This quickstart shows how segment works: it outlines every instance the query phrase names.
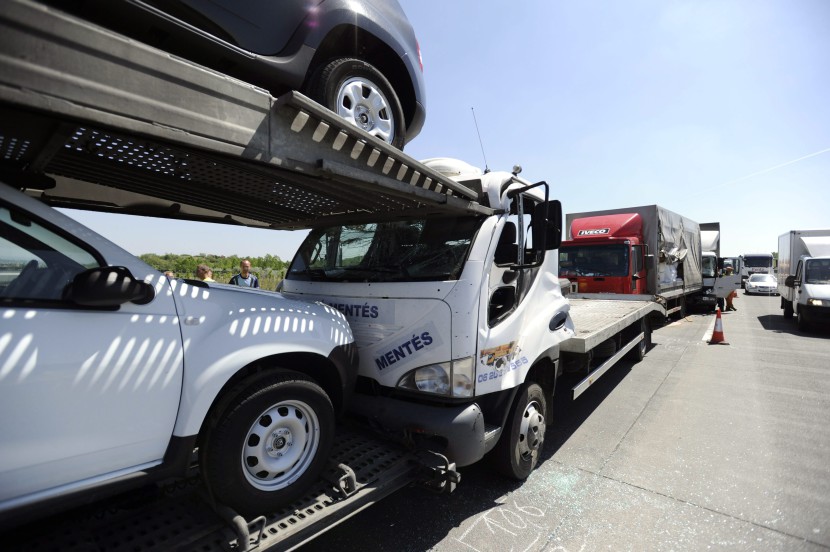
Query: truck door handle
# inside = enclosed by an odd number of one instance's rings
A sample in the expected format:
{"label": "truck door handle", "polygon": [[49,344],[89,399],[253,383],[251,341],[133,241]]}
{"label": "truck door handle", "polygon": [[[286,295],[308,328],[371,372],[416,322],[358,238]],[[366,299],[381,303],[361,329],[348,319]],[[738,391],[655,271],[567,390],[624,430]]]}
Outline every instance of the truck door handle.
{"label": "truck door handle", "polygon": [[567,313],[559,311],[552,319],[549,324],[549,329],[552,331],[556,331],[563,328],[567,320]]}

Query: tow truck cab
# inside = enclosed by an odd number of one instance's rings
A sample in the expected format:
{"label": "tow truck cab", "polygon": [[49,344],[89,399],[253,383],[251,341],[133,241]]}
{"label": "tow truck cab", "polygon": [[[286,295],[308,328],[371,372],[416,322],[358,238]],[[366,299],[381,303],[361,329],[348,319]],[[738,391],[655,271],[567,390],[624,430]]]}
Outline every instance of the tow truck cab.
{"label": "tow truck cab", "polygon": [[[441,159],[424,161],[424,164],[481,193],[482,201],[495,211],[491,215],[425,216],[420,212],[365,224],[340,223],[312,229],[292,262],[281,291],[291,298],[321,301],[344,312],[357,339],[360,361],[356,412],[393,433],[419,440],[428,439],[457,466],[471,465],[497,446],[508,476],[524,479],[535,464],[544,436],[559,360],[559,344],[574,335],[567,299],[563,297],[557,277],[556,248],[561,240],[561,207],[558,201],[547,201],[547,183],[532,184],[518,177],[516,172],[483,172],[460,161]],[[511,423],[523,416],[532,423]],[[510,463],[518,454],[522,461]]]}

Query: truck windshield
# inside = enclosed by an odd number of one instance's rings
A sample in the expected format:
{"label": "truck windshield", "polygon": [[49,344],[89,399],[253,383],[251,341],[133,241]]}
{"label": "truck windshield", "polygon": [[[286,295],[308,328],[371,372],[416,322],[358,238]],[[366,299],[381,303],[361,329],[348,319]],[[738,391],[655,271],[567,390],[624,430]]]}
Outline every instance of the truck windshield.
{"label": "truck windshield", "polygon": [[348,225],[313,229],[305,239],[294,259],[286,277],[290,280],[306,280],[352,282],[440,281],[458,279],[461,273],[474,237],[481,223],[481,218],[460,218],[456,217]]}
{"label": "truck windshield", "polygon": [[815,259],[806,261],[805,279],[805,283],[810,284],[830,284],[830,259]]}
{"label": "truck windshield", "polygon": [[593,277],[616,276],[628,276],[629,259],[628,254],[628,246],[624,244],[609,244],[607,245],[578,245],[562,247],[559,254],[560,277],[588,276]]}
{"label": "truck windshield", "polygon": [[703,278],[713,278],[716,276],[717,268],[717,258],[713,256],[704,256],[702,259],[701,273]]}
{"label": "truck windshield", "polygon": [[751,268],[758,268],[760,267],[771,268],[773,264],[772,256],[768,255],[756,256],[749,255],[744,257],[744,266]]}

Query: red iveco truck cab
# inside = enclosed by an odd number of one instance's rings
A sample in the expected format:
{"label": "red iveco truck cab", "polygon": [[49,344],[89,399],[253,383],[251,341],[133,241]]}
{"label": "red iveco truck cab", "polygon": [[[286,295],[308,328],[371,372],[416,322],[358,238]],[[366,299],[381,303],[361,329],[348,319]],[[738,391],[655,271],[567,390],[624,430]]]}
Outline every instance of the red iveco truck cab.
{"label": "red iveco truck cab", "polygon": [[570,226],[572,239],[564,243],[560,253],[560,276],[578,284],[575,290],[580,293],[597,293],[648,294],[644,261],[648,248],[643,242],[643,228],[642,217],[636,213],[593,216],[574,220]]}

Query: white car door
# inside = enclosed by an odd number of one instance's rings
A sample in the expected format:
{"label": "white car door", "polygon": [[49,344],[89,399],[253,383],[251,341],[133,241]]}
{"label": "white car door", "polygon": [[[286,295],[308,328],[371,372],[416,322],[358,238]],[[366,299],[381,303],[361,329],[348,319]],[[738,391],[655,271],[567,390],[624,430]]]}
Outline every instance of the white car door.
{"label": "white car door", "polygon": [[[0,511],[103,481],[160,463],[172,433],[180,397],[183,364],[181,339],[174,304],[166,277],[152,301],[144,305],[127,303],[113,309],[79,307],[61,298],[64,289],[75,275],[89,268],[133,262],[125,252],[124,258],[104,258],[93,245],[105,242],[91,232],[86,236],[75,227],[70,233],[43,217],[39,218],[11,203],[0,201]],[[65,219],[62,214],[52,211],[59,222]]]}

